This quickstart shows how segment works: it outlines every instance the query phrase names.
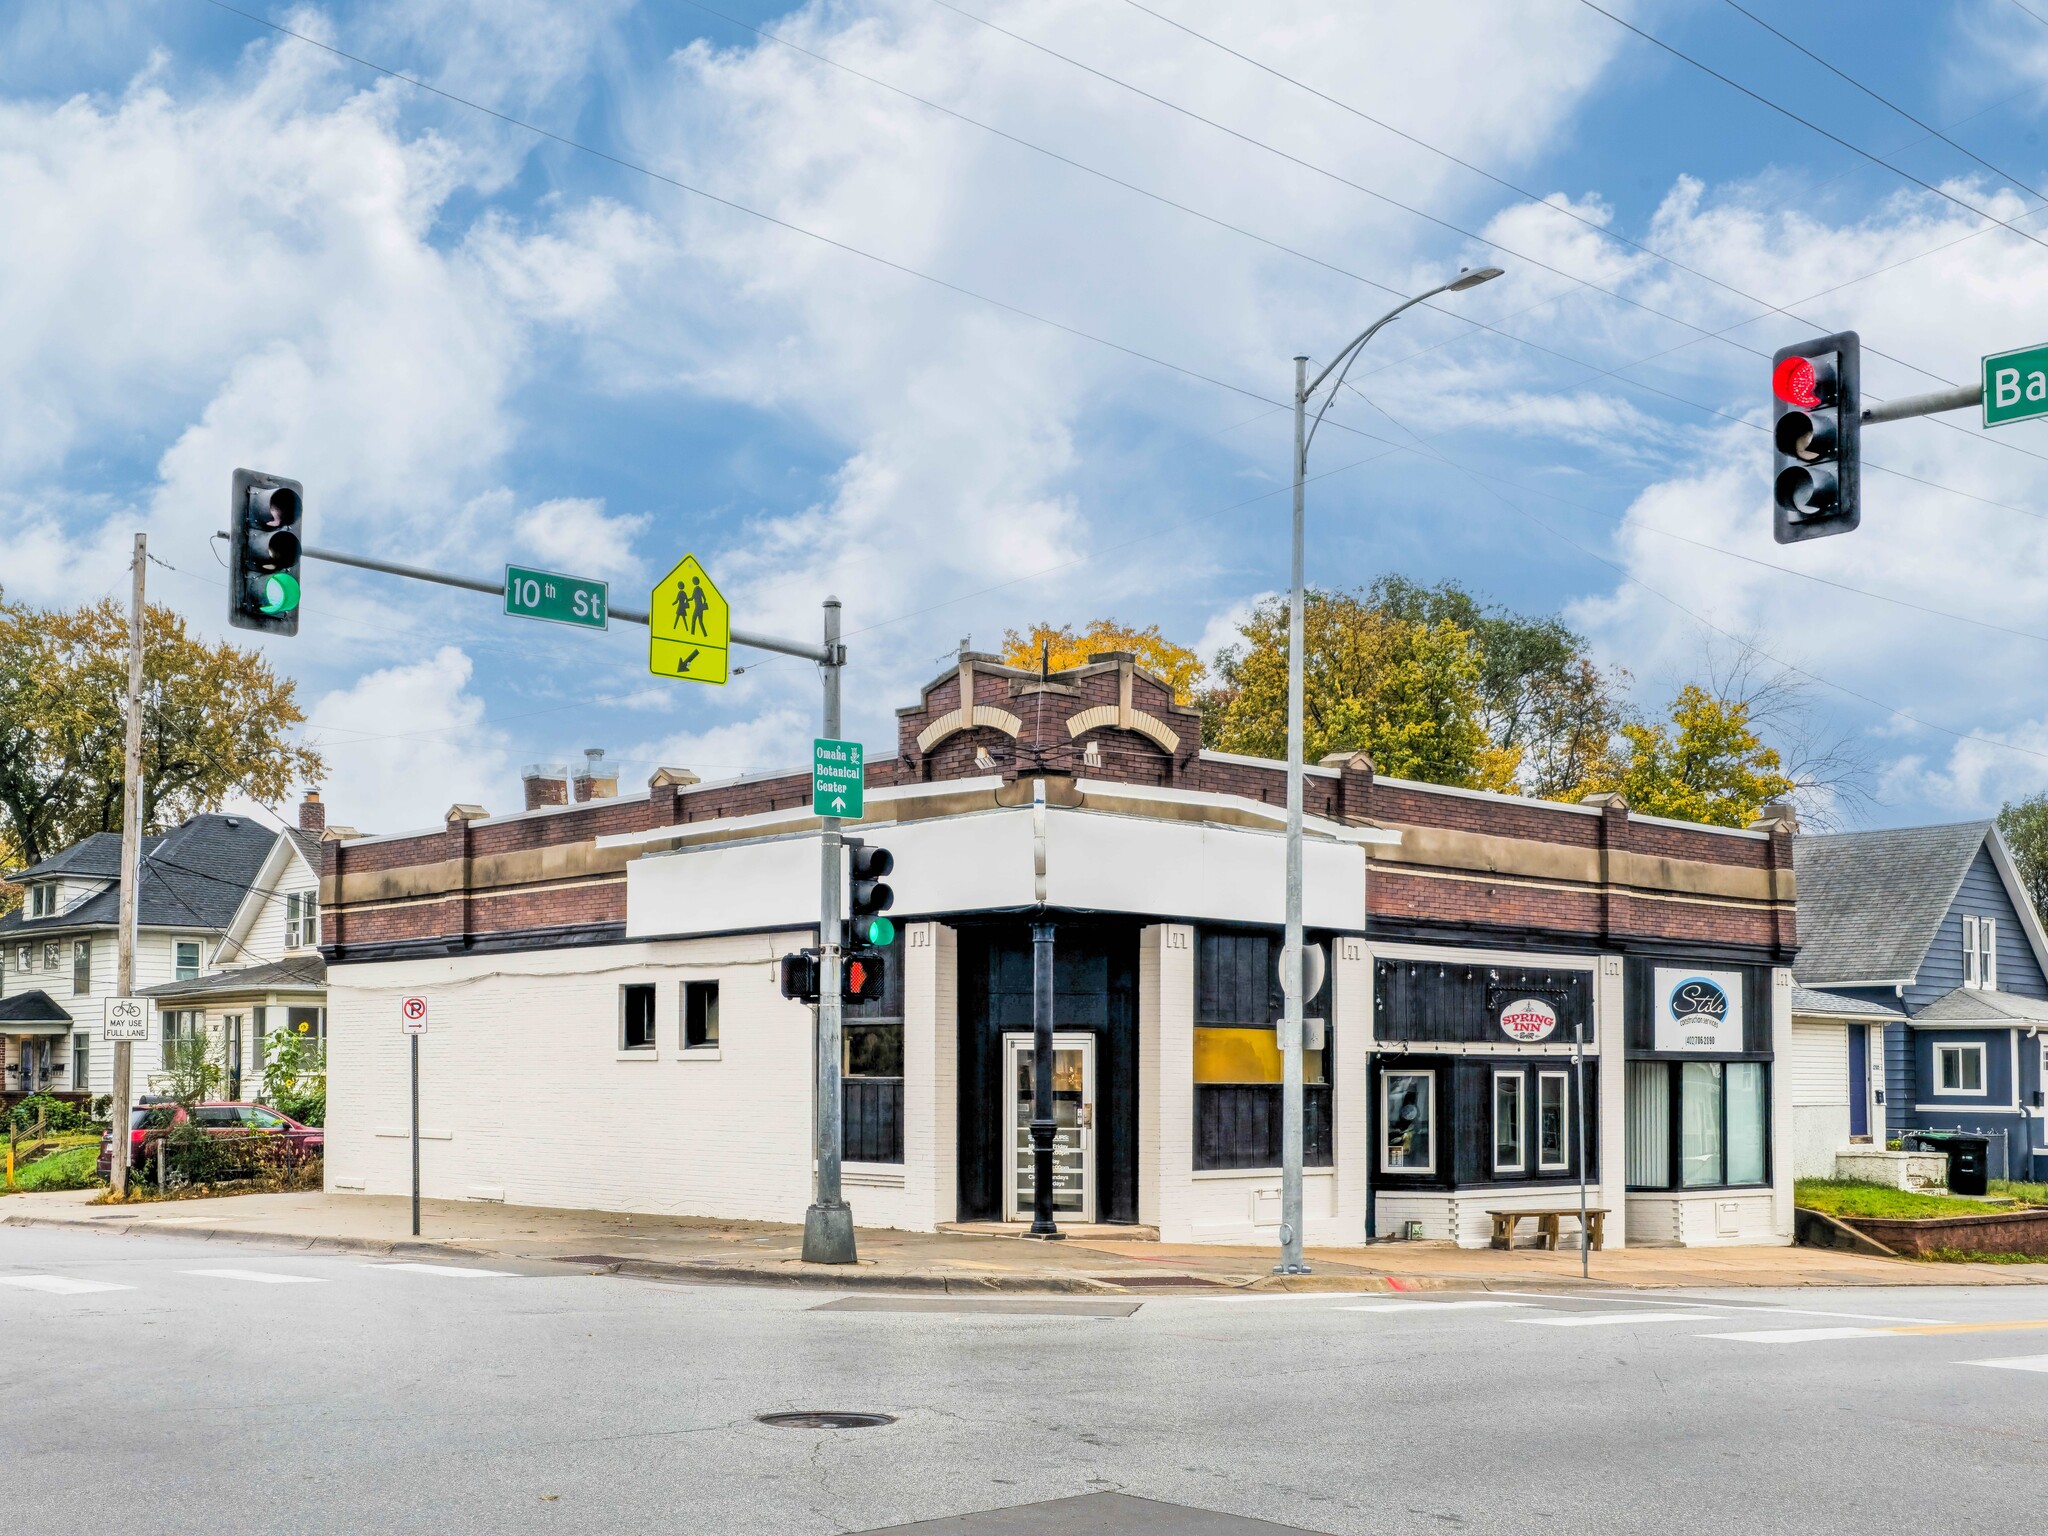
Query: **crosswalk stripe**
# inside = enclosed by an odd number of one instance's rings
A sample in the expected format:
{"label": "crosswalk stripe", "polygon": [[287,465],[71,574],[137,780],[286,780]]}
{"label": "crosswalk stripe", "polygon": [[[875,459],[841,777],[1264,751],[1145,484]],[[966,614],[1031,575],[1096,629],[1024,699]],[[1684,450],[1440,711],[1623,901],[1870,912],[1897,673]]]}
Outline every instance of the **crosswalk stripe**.
{"label": "crosswalk stripe", "polygon": [[1983,1367],[2035,1372],[2048,1373],[2048,1355],[2043,1356],[2007,1358],[1970,1361],[1961,1363]]}
{"label": "crosswalk stripe", "polygon": [[1701,1337],[1764,1344],[1789,1344],[1844,1339],[1888,1336],[1893,1330],[1852,1327],[1814,1327],[1706,1334]]}
{"label": "crosswalk stripe", "polygon": [[1337,1307],[1333,1310],[1368,1313],[1420,1313],[1485,1308],[1518,1308],[1527,1305],[1521,1302],[1487,1299],[1460,1299],[1441,1301],[1404,1300],[1364,1303]]}
{"label": "crosswalk stripe", "polygon": [[412,1262],[392,1262],[373,1266],[381,1269],[400,1270],[458,1278],[492,1278],[515,1277],[513,1273],[486,1269]]}
{"label": "crosswalk stripe", "polygon": [[125,1285],[79,1279],[67,1276],[30,1274],[30,1275],[0,1277],[0,1283],[21,1289],[61,1295],[75,1295],[133,1289]]}
{"label": "crosswalk stripe", "polygon": [[1648,1323],[1702,1322],[1718,1320],[1697,1312],[1671,1312],[1663,1313],[1644,1312],[1640,1313],[1560,1313],[1547,1316],[1514,1319],[1519,1323],[1543,1326],[1568,1327],[1601,1326]]}
{"label": "crosswalk stripe", "polygon": [[275,1272],[226,1268],[182,1271],[187,1275],[231,1280],[262,1284],[326,1283],[322,1278]]}

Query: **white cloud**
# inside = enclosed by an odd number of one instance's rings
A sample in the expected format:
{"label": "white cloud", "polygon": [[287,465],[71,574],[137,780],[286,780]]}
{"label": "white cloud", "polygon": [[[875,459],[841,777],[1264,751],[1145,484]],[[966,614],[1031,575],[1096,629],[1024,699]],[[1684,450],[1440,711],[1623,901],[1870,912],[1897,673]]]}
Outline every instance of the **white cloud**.
{"label": "white cloud", "polygon": [[[367,672],[351,686],[327,693],[310,709],[306,735],[327,759],[332,787],[325,794],[330,820],[369,832],[390,832],[437,826],[450,805],[483,792],[487,786],[511,786],[514,782],[504,733],[486,724],[484,701],[468,690],[475,669],[471,658],[457,647],[445,646],[419,662]],[[513,803],[490,806],[499,813],[519,808]]]}
{"label": "white cloud", "polygon": [[607,516],[602,499],[564,498],[543,502],[518,517],[515,533],[524,549],[553,567],[607,577],[627,574],[637,568],[631,542],[651,521],[647,514]]}

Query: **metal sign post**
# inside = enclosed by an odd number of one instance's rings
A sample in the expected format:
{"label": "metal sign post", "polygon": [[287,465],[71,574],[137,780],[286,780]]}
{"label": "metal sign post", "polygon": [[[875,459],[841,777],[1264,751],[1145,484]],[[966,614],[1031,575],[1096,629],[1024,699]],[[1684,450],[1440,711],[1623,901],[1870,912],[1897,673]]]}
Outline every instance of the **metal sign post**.
{"label": "metal sign post", "polygon": [[411,1119],[410,1124],[411,1168],[411,1230],[414,1237],[421,1236],[420,1074],[420,1038],[427,1030],[428,1003],[424,997],[408,996],[402,1002],[402,1029],[409,1038]]}
{"label": "metal sign post", "polygon": [[1587,1222],[1587,1170],[1588,1150],[1586,1140],[1583,1011],[1574,1023],[1575,1100],[1578,1142],[1578,1182],[1582,1278],[1589,1278],[1590,1252]]}

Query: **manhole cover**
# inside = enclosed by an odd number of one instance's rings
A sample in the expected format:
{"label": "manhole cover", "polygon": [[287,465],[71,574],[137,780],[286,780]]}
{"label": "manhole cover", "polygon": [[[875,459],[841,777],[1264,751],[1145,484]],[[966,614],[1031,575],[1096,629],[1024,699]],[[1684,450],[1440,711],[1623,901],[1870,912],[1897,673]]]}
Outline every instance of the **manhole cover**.
{"label": "manhole cover", "polygon": [[873,1413],[826,1411],[794,1411],[757,1415],[757,1421],[769,1426],[799,1429],[852,1429],[883,1426],[895,1422],[894,1416]]}

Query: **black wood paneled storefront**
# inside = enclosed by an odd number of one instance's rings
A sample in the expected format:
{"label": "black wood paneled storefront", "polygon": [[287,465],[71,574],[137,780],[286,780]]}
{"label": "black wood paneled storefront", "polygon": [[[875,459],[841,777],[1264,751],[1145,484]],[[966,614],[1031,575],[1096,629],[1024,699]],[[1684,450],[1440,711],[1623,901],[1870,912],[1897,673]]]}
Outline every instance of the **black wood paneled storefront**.
{"label": "black wood paneled storefront", "polygon": [[[1091,1220],[1134,1224],[1138,1218],[1138,925],[1089,917],[1057,922],[1054,974],[1054,1028],[1096,1036],[1096,1095],[1095,1128],[1097,1207]],[[959,1218],[963,1220],[1000,1220],[1003,1213],[1003,1175],[1008,1162],[1010,1128],[1005,1122],[1003,1036],[1032,1028],[1032,952],[1029,927],[1023,922],[962,926],[958,932],[959,1098],[958,1143]]]}

